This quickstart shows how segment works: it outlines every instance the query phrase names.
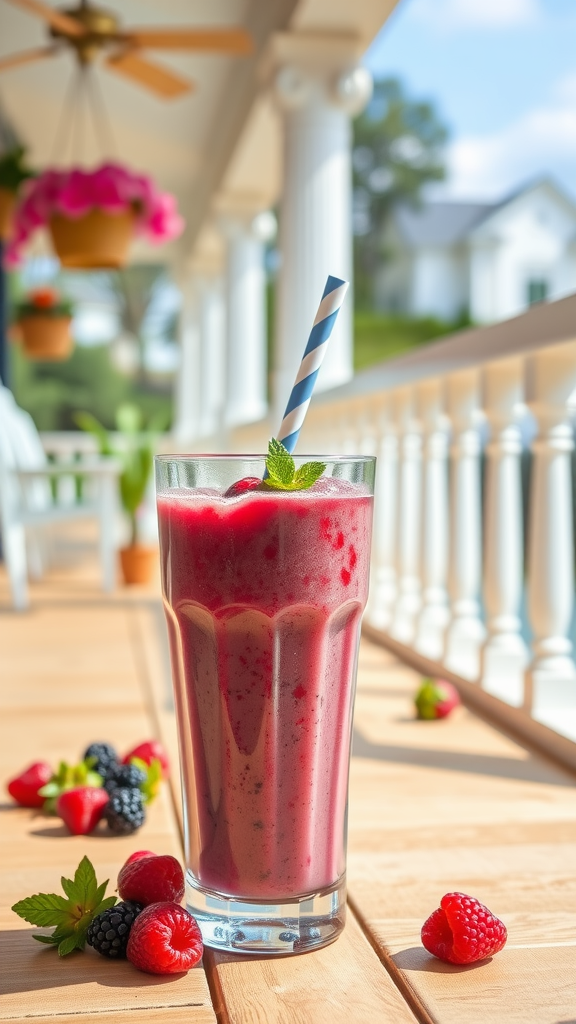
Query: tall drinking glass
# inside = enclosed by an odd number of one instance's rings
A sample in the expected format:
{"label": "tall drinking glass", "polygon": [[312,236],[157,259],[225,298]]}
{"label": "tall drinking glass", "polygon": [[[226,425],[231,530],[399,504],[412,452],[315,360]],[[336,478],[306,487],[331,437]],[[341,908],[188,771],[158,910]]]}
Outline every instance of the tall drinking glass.
{"label": "tall drinking glass", "polygon": [[335,940],[344,925],[347,799],[353,705],[361,615],[367,600],[375,460],[369,457],[295,456],[296,468],[313,459],[326,463],[325,473],[310,489],[301,491],[249,490],[228,498],[225,491],[239,479],[264,477],[264,456],[162,456],[155,460],[163,593],[169,636],[181,759],[187,874],[187,907],[198,921],[207,945],[244,952],[298,953]]}

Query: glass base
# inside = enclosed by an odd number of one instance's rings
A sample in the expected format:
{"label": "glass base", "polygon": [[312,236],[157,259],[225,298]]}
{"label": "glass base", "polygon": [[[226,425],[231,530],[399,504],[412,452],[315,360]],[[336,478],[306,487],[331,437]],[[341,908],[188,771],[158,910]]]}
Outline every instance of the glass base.
{"label": "glass base", "polygon": [[343,930],[346,910],[346,889],[344,876],[330,889],[277,903],[258,901],[249,903],[199,888],[190,871],[186,873],[186,902],[188,911],[195,917],[201,930],[204,944],[213,948],[238,953],[284,955],[301,953],[320,948],[334,941]]}

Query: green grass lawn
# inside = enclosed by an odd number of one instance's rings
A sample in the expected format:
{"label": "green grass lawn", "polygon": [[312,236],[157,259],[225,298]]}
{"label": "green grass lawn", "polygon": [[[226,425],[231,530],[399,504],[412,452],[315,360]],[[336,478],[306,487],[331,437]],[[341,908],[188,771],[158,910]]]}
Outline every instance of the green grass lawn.
{"label": "green grass lawn", "polygon": [[357,311],[354,317],[354,370],[358,371],[403,353],[413,348],[461,329],[466,325],[462,322],[449,324],[432,318],[410,319],[405,317]]}

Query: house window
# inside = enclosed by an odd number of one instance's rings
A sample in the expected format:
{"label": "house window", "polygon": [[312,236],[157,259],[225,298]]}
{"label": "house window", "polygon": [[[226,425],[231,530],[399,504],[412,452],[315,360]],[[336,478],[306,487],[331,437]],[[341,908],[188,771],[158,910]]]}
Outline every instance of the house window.
{"label": "house window", "polygon": [[548,282],[543,279],[529,279],[527,287],[527,292],[528,304],[532,305],[546,300],[548,293]]}

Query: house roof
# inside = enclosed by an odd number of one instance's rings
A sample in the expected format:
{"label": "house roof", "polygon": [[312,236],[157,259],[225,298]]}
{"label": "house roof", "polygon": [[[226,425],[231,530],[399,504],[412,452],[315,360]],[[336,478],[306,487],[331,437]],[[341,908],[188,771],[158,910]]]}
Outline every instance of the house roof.
{"label": "house roof", "polygon": [[417,209],[405,206],[397,208],[395,215],[396,225],[405,243],[410,247],[441,246],[452,245],[464,239],[471,230],[501,204],[440,202],[434,202]]}

